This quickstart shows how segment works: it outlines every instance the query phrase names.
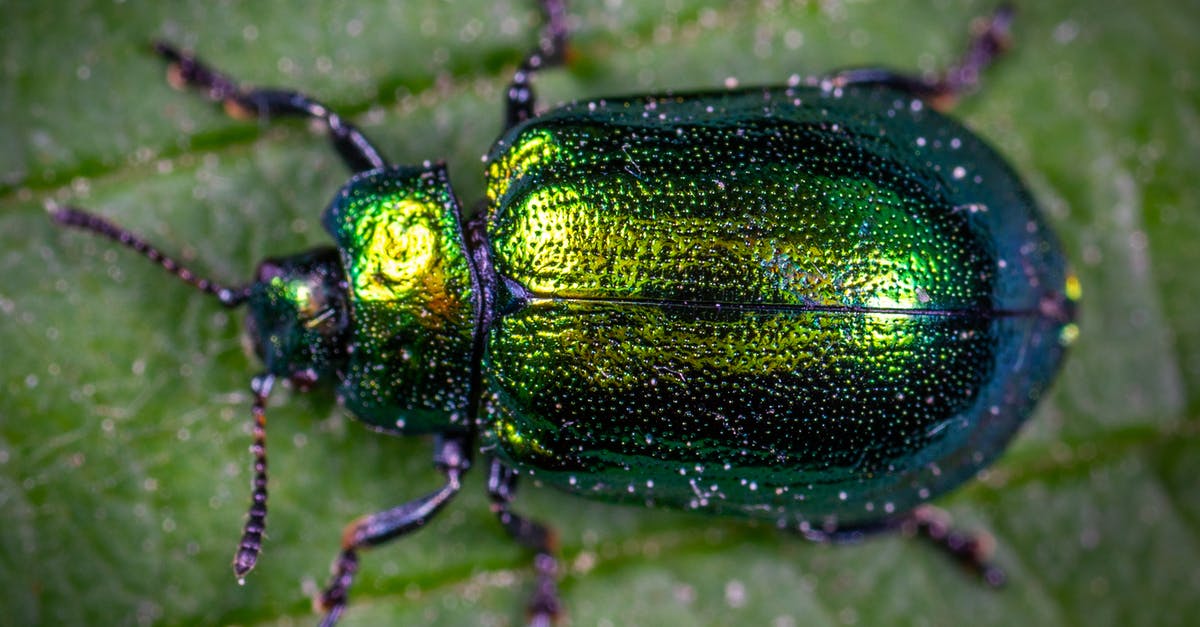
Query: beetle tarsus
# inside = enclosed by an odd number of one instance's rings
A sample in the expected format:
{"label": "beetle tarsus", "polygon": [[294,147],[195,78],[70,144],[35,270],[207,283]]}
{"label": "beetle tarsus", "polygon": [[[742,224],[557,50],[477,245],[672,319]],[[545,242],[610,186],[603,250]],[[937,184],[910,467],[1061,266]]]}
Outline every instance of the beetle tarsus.
{"label": "beetle tarsus", "polygon": [[359,566],[357,551],[353,549],[346,549],[340,553],[333,566],[333,575],[329,585],[314,602],[314,609],[324,614],[320,623],[321,627],[331,627],[337,623],[346,606],[348,590],[352,583]]}
{"label": "beetle tarsus", "polygon": [[233,78],[209,66],[196,57],[180,50],[167,42],[158,41],[153,44],[154,52],[168,61],[168,83],[179,89],[192,88],[201,92],[207,100],[223,104],[227,114],[236,119],[260,119],[267,123],[271,118],[292,116],[306,117],[322,121],[328,130],[333,145],[350,170],[359,172],[386,167],[388,163],[381,153],[358,128],[344,119],[325,105],[300,92],[290,90],[243,88]]}
{"label": "beetle tarsus", "polygon": [[551,553],[539,552],[535,557],[534,562],[535,572],[537,577],[534,592],[529,601],[528,607],[529,625],[538,627],[553,625],[559,622],[562,617],[562,609],[557,590],[558,560]]}

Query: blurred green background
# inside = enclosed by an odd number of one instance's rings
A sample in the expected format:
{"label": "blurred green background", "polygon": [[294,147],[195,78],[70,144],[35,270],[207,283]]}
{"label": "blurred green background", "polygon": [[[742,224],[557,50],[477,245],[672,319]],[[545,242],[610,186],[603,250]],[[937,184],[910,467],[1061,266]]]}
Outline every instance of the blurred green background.
{"label": "blurred green background", "polygon": [[[483,182],[479,160],[500,128],[503,88],[540,24],[533,0],[438,2],[337,1],[300,10],[291,2],[7,1],[0,6],[0,505],[0,624],[313,624],[307,596],[325,581],[344,524],[355,516],[402,502],[437,485],[427,441],[391,439],[368,433],[337,408],[330,394],[277,393],[269,412],[272,491],[268,541],[259,568],[239,587],[228,568],[249,497],[249,378],[258,367],[240,345],[241,320],[134,255],[101,240],[52,228],[41,207],[48,199],[85,205],[150,238],[212,277],[238,283],[260,258],[326,241],[317,217],[347,175],[319,132],[302,122],[265,126],[228,120],[213,106],[169,89],[146,43],[159,36],[200,51],[211,63],[248,81],[302,88],[356,119],[396,163],[445,159],[462,199],[478,198]],[[1200,273],[1200,158],[1200,9],[1193,0],[1024,2],[1015,29],[1016,47],[956,113],[1009,157],[1031,185],[1079,271],[1085,289],[1080,338],[1053,392],[1006,456],[981,479],[941,501],[963,527],[991,529],[1012,583],[1002,592],[985,589],[920,544],[889,537],[850,547],[815,545],[779,535],[770,526],[595,504],[526,485],[519,507],[558,526],[567,572],[560,585],[572,624],[971,625],[1184,625],[1200,617]],[[970,19],[991,11],[985,0],[758,2],[605,0],[572,6],[577,63],[537,79],[543,101],[718,85],[732,76],[749,85],[873,61],[926,70],[940,67],[961,51]],[[508,541],[487,510],[480,471],[471,473],[461,498],[426,531],[366,555],[346,624],[519,624],[531,581],[528,556]]]}

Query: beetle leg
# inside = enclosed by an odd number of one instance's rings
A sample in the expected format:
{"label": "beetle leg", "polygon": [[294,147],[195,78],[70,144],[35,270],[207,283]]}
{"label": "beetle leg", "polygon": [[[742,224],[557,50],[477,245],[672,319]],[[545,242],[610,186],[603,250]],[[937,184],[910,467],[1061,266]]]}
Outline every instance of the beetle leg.
{"label": "beetle leg", "polygon": [[828,82],[833,89],[853,85],[882,85],[908,93],[927,102],[937,110],[946,110],[952,107],[960,96],[972,92],[978,87],[980,74],[1010,45],[1010,29],[1015,11],[1012,5],[1005,3],[997,7],[989,17],[975,21],[972,26],[972,39],[961,59],[937,75],[923,76],[903,73],[884,68],[854,68],[840,71],[826,77],[823,82]]}
{"label": "beetle leg", "polygon": [[529,622],[531,626],[545,626],[553,624],[560,614],[561,607],[558,597],[556,583],[558,571],[558,561],[555,555],[557,539],[553,531],[543,524],[529,519],[512,512],[509,507],[515,492],[518,474],[494,457],[489,467],[488,492],[492,502],[491,508],[508,534],[522,546],[535,552],[534,564],[536,575],[535,591],[528,605]]}
{"label": "beetle leg", "polygon": [[355,172],[387,167],[387,161],[362,133],[359,129],[319,102],[301,93],[289,90],[246,88],[240,86],[231,78],[208,66],[194,56],[182,52],[166,42],[154,42],[154,51],[169,62],[168,81],[177,88],[193,88],[201,91],[208,100],[222,103],[229,116],[241,119],[259,119],[265,122],[274,117],[298,116],[321,120],[328,129],[332,143],[347,166]]}
{"label": "beetle leg", "polygon": [[994,541],[991,536],[985,533],[967,533],[953,529],[950,525],[949,517],[944,511],[932,506],[926,505],[917,508],[899,520],[897,524],[902,533],[919,537],[928,540],[960,564],[977,575],[988,585],[994,587],[1002,587],[1006,580],[1006,574],[1002,569],[989,561],[994,549]]}
{"label": "beetle leg", "polygon": [[904,515],[860,526],[824,529],[803,525],[796,531],[807,540],[837,544],[854,544],[874,535],[898,532],[906,536],[924,539],[978,577],[989,586],[1000,587],[1005,584],[1006,574],[1002,569],[989,561],[994,550],[994,541],[988,533],[968,533],[951,528],[949,515],[945,511],[930,505],[922,505]]}
{"label": "beetle leg", "polygon": [[505,129],[510,128],[534,115],[536,98],[531,82],[532,75],[538,70],[562,65],[566,59],[567,24],[565,0],[542,0],[542,7],[548,21],[539,36],[538,45],[524,60],[515,73],[507,91],[506,106]]}
{"label": "beetle leg", "polygon": [[446,482],[440,489],[391,509],[362,517],[347,526],[343,534],[341,554],[334,561],[331,581],[314,604],[318,610],[327,612],[320,625],[327,627],[335,624],[346,606],[348,590],[358,569],[358,551],[373,547],[418,530],[430,520],[459,492],[461,475],[469,468],[468,443],[465,438],[454,438],[439,436],[435,444],[434,463],[445,476]]}

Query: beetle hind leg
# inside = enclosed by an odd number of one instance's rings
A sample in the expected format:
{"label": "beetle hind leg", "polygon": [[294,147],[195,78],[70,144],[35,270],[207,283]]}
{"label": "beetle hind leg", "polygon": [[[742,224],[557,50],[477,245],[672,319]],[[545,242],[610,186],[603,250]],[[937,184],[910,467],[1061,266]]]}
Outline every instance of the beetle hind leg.
{"label": "beetle hind leg", "polygon": [[991,535],[983,532],[969,533],[954,529],[950,524],[949,517],[944,511],[932,506],[926,505],[917,508],[899,520],[895,525],[901,533],[925,539],[991,587],[1001,587],[1006,583],[1007,577],[1004,570],[990,561],[996,545]]}
{"label": "beetle hind leg", "polygon": [[985,532],[965,532],[952,527],[949,515],[945,511],[930,505],[922,505],[904,515],[860,526],[823,529],[806,525],[794,530],[808,540],[838,544],[852,544],[860,542],[871,536],[888,533],[896,533],[926,541],[990,587],[1002,587],[1007,581],[1005,571],[990,561],[996,545],[991,535]]}
{"label": "beetle hind leg", "polygon": [[559,568],[556,552],[556,538],[554,532],[543,524],[521,516],[511,511],[509,507],[516,490],[517,474],[497,459],[491,459],[488,477],[488,492],[492,502],[491,508],[508,534],[522,546],[535,552],[534,564],[536,576],[535,590],[527,606],[530,626],[542,627],[554,624],[561,615],[561,605],[558,598],[556,582]]}
{"label": "beetle hind leg", "polygon": [[925,76],[903,73],[884,68],[852,68],[836,72],[824,78],[833,88],[857,85],[878,85],[890,87],[910,94],[925,101],[938,110],[946,110],[952,107],[959,97],[974,91],[978,87],[980,74],[1001,54],[1008,49],[1010,42],[1010,29],[1015,11],[1012,5],[1006,3],[997,7],[992,14],[973,23],[971,41],[961,59],[937,75]]}
{"label": "beetle hind leg", "polygon": [[323,104],[299,92],[289,90],[244,88],[230,77],[210,67],[194,56],[183,52],[168,43],[159,41],[154,43],[154,51],[169,62],[168,82],[179,89],[190,88],[198,90],[209,100],[223,104],[227,113],[233,118],[266,120],[277,117],[305,117],[322,121],[328,129],[331,141],[342,159],[352,171],[357,172],[386,167],[387,161],[358,128],[346,121]]}
{"label": "beetle hind leg", "polygon": [[362,517],[348,525],[343,533],[342,550],[334,561],[331,581],[314,603],[317,609],[325,612],[321,627],[332,627],[345,610],[348,592],[358,568],[358,552],[363,549],[374,547],[420,529],[439,512],[460,490],[460,479],[471,463],[467,453],[467,443],[461,439],[439,438],[435,446],[435,464],[445,477],[445,483],[440,489],[391,509]]}

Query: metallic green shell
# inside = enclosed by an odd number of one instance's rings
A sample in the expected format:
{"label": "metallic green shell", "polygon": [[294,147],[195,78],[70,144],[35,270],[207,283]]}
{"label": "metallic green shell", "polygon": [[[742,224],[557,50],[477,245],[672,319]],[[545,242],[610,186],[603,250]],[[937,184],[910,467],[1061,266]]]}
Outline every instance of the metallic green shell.
{"label": "metallic green shell", "polygon": [[336,241],[345,270],[352,324],[347,361],[338,393],[345,405],[357,418],[380,430],[409,434],[468,430],[468,408],[472,369],[471,359],[478,307],[470,263],[465,252],[458,204],[452,193],[442,166],[422,168],[396,168],[357,175],[342,189],[324,215],[324,224]]}
{"label": "metallic green shell", "polygon": [[591,497],[819,523],[864,524],[908,509],[970,478],[1002,451],[1056,371],[1071,315],[1066,262],[1025,189],[1001,158],[965,128],[895,91],[855,88],[837,93],[795,88],[583,102],[555,110],[516,127],[489,154],[487,228],[494,267],[510,291],[485,338],[482,446],[544,482]]}

